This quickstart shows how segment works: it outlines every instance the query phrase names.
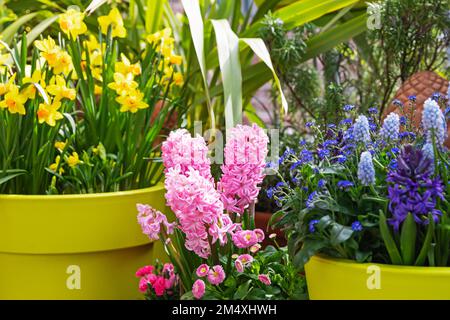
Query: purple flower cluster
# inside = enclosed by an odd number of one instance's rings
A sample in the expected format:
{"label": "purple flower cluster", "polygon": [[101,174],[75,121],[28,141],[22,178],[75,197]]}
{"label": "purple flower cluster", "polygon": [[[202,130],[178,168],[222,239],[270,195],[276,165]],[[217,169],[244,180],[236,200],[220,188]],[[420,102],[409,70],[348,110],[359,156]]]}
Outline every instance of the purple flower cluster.
{"label": "purple flower cluster", "polygon": [[431,214],[436,222],[442,213],[435,207],[438,199],[444,199],[444,187],[440,177],[432,178],[431,159],[424,155],[423,151],[417,149],[410,145],[406,145],[402,150],[397,160],[397,167],[388,174],[387,181],[391,184],[388,188],[389,208],[393,217],[388,221],[393,227],[395,231],[398,231],[401,224],[410,212],[415,220],[418,224],[427,224],[428,214]]}

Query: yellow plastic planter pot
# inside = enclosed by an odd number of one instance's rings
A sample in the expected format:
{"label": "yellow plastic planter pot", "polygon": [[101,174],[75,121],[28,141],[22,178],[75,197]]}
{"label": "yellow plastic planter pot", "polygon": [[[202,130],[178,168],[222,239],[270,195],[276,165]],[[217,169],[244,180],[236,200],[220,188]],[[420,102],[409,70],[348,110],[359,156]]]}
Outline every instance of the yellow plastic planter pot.
{"label": "yellow plastic planter pot", "polygon": [[332,259],[314,255],[305,267],[308,289],[310,298],[314,300],[345,300],[349,299],[362,300],[395,300],[419,300],[430,299],[437,300],[450,299],[450,267],[417,267],[364,263],[358,263],[348,260]]}
{"label": "yellow plastic planter pot", "polygon": [[135,271],[140,267],[152,263],[155,258],[164,259],[164,251],[159,241],[151,242],[141,231],[137,221],[136,203],[147,203],[167,214],[164,196],[165,191],[162,183],[150,188],[132,191],[99,194],[42,196],[0,195],[0,299],[143,299],[138,289],[138,280],[135,276]]}

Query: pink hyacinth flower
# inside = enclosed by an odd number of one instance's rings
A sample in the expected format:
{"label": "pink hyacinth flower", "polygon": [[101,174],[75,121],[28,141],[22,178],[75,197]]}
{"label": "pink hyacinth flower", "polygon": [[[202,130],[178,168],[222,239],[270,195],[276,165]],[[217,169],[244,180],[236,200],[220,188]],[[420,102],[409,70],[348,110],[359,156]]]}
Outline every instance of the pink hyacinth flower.
{"label": "pink hyacinth flower", "polygon": [[169,223],[165,215],[159,211],[147,205],[141,204],[137,204],[138,215],[137,218],[138,222],[140,225],[143,233],[147,235],[150,239],[155,240],[159,239],[159,235],[161,231],[161,224],[165,225],[167,229],[167,233],[169,234],[173,233],[173,229],[174,225]]}
{"label": "pink hyacinth flower", "polygon": [[209,282],[213,285],[218,285],[224,281],[226,275],[221,265],[216,265],[209,270],[207,278]]}
{"label": "pink hyacinth flower", "polygon": [[197,299],[201,299],[203,296],[205,292],[205,286],[206,288],[204,281],[200,279],[197,279],[194,283],[192,289],[193,296]]}
{"label": "pink hyacinth flower", "polygon": [[206,178],[197,171],[192,168],[183,173],[179,165],[169,169],[166,174],[165,186],[167,191],[165,196],[168,204],[176,215],[179,223],[179,228],[185,233],[186,237],[185,247],[189,250],[194,252],[202,258],[206,258],[210,255],[207,227],[216,221],[219,216],[223,214],[223,205],[220,199],[220,194],[216,191],[212,180]]}
{"label": "pink hyacinth flower", "polygon": [[169,169],[179,166],[182,174],[184,174],[191,168],[198,171],[203,176],[208,179],[211,179],[210,166],[210,161],[208,157],[208,149],[205,140],[198,134],[194,139],[186,129],[178,129],[170,133],[168,138],[163,143],[161,148],[162,152],[162,158],[165,168],[165,172],[167,173]]}
{"label": "pink hyacinth flower", "polygon": [[225,164],[221,166],[223,174],[218,186],[225,209],[231,212],[242,214],[249,205],[256,200],[259,192],[258,184],[260,184],[264,178],[265,160],[267,153],[268,138],[264,131],[254,124],[251,126],[239,125],[227,131],[227,143],[224,150],[225,154]]}

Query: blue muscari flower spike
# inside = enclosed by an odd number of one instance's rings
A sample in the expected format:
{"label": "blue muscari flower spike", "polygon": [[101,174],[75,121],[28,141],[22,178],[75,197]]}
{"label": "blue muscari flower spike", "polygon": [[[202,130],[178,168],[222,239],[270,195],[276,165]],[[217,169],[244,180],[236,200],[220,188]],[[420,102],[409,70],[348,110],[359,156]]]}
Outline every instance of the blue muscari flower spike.
{"label": "blue muscari flower spike", "polygon": [[431,164],[430,165],[430,171],[434,172],[434,149],[432,144],[431,143],[427,143],[422,147],[422,151],[424,155],[424,156],[432,160]]}
{"label": "blue muscari flower spike", "polygon": [[313,221],[312,219],[309,223],[309,231],[310,233],[314,233],[316,231],[315,226],[319,221],[320,220],[315,219]]}
{"label": "blue muscari flower spike", "polygon": [[394,101],[393,99],[393,104],[396,106],[402,106],[403,105],[401,101],[397,99],[395,99]]}
{"label": "blue muscari flower spike", "polygon": [[384,139],[388,141],[394,141],[398,140],[400,129],[400,120],[398,114],[391,112],[386,118],[383,123],[383,125],[380,131],[380,136]]}
{"label": "blue muscari flower spike", "polygon": [[362,224],[358,221],[354,221],[351,226],[352,230],[356,232],[358,232],[363,230],[363,228]]}
{"label": "blue muscari flower spike", "polygon": [[305,126],[309,128],[313,126],[314,126],[314,122],[312,121],[310,122],[308,122],[304,125],[307,125]]}
{"label": "blue muscari flower spike", "polygon": [[445,142],[447,131],[445,118],[439,106],[435,101],[431,99],[427,99],[424,104],[422,116],[422,125],[426,135],[427,143],[433,143],[433,135],[436,144],[440,148],[442,147],[444,142]]}
{"label": "blue muscari flower spike", "polygon": [[358,168],[357,176],[361,183],[365,186],[369,186],[375,184],[375,172],[372,160],[372,156],[370,152],[368,151],[364,151],[366,152],[362,152]]}
{"label": "blue muscari flower spike", "polygon": [[370,142],[370,129],[368,119],[364,115],[360,115],[356,120],[354,125],[353,128],[353,136],[355,141],[357,142],[366,143]]}

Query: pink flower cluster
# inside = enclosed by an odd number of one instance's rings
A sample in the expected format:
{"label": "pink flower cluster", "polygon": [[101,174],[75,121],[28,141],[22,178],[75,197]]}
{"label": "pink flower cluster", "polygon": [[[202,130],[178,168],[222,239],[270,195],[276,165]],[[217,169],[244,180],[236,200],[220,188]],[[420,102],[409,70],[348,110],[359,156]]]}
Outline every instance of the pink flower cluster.
{"label": "pink flower cluster", "polygon": [[173,168],[178,165],[180,166],[180,171],[183,175],[191,168],[198,171],[202,176],[209,179],[211,178],[210,167],[210,159],[207,157],[208,149],[204,140],[201,136],[197,135],[194,139],[186,129],[179,129],[171,132],[166,140],[162,145],[162,158],[165,168],[165,173],[167,173],[169,169]]}
{"label": "pink flower cluster", "polygon": [[239,248],[248,248],[253,246],[263,241],[265,237],[264,231],[260,229],[255,229],[253,230],[242,230],[238,231],[233,234],[232,239],[233,243]]}
{"label": "pink flower cluster", "polygon": [[[225,279],[226,275],[224,270],[222,266],[220,265],[216,265],[210,268],[207,264],[203,264],[198,267],[196,271],[196,275],[201,278],[202,277],[206,277],[206,278],[210,284],[214,285],[218,285],[222,283]],[[194,290],[195,284],[192,290],[195,296]],[[204,287],[204,283],[202,280],[203,284],[203,288]]]}
{"label": "pink flower cluster", "polygon": [[142,232],[147,235],[150,239],[157,240],[161,231],[161,223],[165,226],[167,234],[172,234],[176,223],[169,223],[166,216],[162,213],[151,207],[147,205],[141,204],[137,204],[138,216],[137,215],[138,222],[142,228]]}
{"label": "pink flower cluster", "polygon": [[247,126],[239,125],[231,129],[227,133],[227,143],[225,147],[225,163],[222,167],[223,174],[217,188],[221,191],[221,198],[226,210],[240,214],[242,214],[249,205],[256,200],[259,192],[258,184],[261,183],[264,177],[265,159],[268,151],[267,146],[268,142],[268,138],[264,131],[254,123],[253,126]]}
{"label": "pink flower cluster", "polygon": [[186,235],[186,241],[185,245],[187,249],[193,251],[202,258],[207,258],[210,253],[210,247],[208,241],[208,235],[207,226],[214,224],[223,215],[223,205],[220,199],[220,194],[215,190],[213,181],[201,175],[199,171],[191,167],[187,171],[183,172],[180,166],[176,165],[175,167],[169,169],[166,174],[165,186],[167,191],[165,196],[168,204],[176,215],[179,221],[180,228]]}
{"label": "pink flower cluster", "polygon": [[174,268],[172,264],[166,263],[163,267],[162,271],[160,275],[154,273],[155,267],[151,265],[140,268],[136,273],[136,276],[140,278],[139,285],[139,289],[142,293],[146,293],[149,288],[153,290],[156,296],[161,297],[165,294],[171,295],[178,284],[178,276],[174,272]]}

